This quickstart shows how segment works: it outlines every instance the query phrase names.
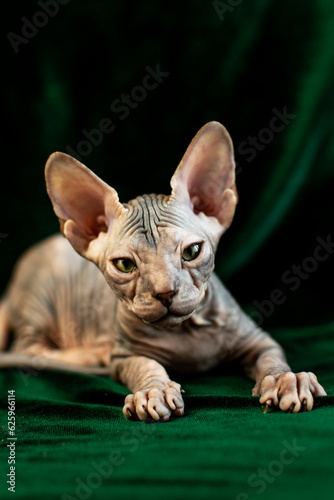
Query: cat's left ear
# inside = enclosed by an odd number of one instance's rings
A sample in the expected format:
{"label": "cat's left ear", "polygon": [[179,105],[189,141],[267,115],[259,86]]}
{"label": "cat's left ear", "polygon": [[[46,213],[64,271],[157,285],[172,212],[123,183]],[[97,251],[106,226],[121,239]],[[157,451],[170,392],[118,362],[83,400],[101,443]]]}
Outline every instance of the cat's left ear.
{"label": "cat's left ear", "polygon": [[205,219],[205,225],[218,237],[228,228],[232,221],[237,203],[237,193],[235,183],[235,167],[233,147],[232,141],[226,129],[219,122],[210,122],[201,128],[192,141],[173,176],[171,180],[172,192],[171,198],[187,206],[196,214]]}

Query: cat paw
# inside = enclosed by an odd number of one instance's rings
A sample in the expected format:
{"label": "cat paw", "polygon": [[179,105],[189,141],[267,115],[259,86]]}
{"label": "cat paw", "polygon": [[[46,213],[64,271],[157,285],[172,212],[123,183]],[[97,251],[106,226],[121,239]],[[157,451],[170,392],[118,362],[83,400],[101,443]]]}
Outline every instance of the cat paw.
{"label": "cat paw", "polygon": [[172,415],[180,417],[184,415],[184,403],[181,394],[181,388],[180,384],[169,381],[163,389],[157,387],[153,387],[145,390],[141,390],[133,394],[129,394],[125,399],[125,404],[123,408],[123,413],[126,418],[130,420],[137,420],[149,422],[155,421],[164,422],[169,420]]}
{"label": "cat paw", "polygon": [[296,413],[300,411],[310,411],[313,407],[314,401],[314,397],[327,395],[325,391],[318,381],[316,375],[310,372],[302,372],[298,373],[288,372],[278,374],[265,376],[261,381],[257,383],[253,390],[253,396],[260,396],[260,403],[270,406],[278,406],[282,410],[291,413]]}

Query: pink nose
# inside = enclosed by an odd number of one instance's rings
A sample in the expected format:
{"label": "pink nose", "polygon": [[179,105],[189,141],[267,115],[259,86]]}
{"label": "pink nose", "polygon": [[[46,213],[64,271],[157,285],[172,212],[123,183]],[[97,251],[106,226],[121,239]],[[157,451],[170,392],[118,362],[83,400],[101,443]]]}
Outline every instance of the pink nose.
{"label": "pink nose", "polygon": [[159,293],[155,295],[156,298],[161,301],[164,306],[169,306],[172,302],[172,298],[175,294],[176,292],[173,290],[163,293]]}

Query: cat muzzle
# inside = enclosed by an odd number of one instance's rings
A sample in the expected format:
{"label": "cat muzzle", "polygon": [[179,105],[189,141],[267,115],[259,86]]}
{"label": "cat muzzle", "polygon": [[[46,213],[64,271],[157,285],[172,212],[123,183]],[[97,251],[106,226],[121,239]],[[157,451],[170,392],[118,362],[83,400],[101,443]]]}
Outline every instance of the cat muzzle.
{"label": "cat muzzle", "polygon": [[184,301],[177,301],[174,296],[178,294],[174,292],[167,292],[154,297],[146,297],[139,298],[132,303],[129,307],[136,316],[141,319],[144,323],[156,326],[171,327],[179,325],[193,314],[198,304],[198,300],[188,301],[186,305]]}

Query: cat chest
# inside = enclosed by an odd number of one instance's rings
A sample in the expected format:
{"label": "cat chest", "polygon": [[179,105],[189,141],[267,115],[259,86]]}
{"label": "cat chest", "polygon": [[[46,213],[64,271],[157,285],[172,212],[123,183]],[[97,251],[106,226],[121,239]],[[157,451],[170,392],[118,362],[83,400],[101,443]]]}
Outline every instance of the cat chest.
{"label": "cat chest", "polygon": [[208,370],[218,365],[225,356],[226,341],[224,332],[221,327],[199,327],[193,328],[181,329],[177,331],[161,332],[160,336],[150,337],[152,336],[142,337],[136,341],[132,342],[132,349],[136,354],[151,357],[165,366],[182,373],[190,373],[196,371],[200,372]]}

